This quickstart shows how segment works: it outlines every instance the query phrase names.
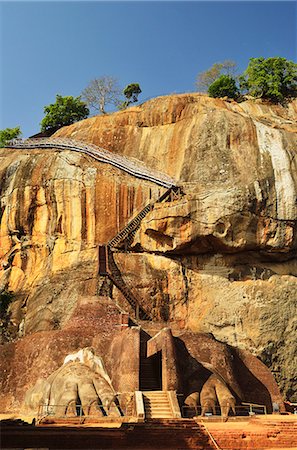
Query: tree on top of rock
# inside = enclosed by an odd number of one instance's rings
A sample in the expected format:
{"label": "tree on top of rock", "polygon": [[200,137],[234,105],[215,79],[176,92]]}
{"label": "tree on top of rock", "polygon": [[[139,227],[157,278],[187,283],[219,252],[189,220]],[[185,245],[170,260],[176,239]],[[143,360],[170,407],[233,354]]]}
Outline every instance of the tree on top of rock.
{"label": "tree on top of rock", "polygon": [[297,64],[282,57],[265,58],[260,57],[258,58],[251,58],[248,66],[246,70],[240,78],[240,83],[241,89],[246,90],[248,94],[253,96],[271,100],[275,102],[280,102],[287,98],[297,96]]}
{"label": "tree on top of rock", "polygon": [[41,131],[44,131],[52,129],[57,129],[71,124],[78,121],[86,118],[89,114],[89,110],[84,102],[82,102],[80,97],[66,96],[64,97],[58,94],[57,94],[55,103],[48,105],[44,107],[45,116],[41,122]]}
{"label": "tree on top of rock", "polygon": [[208,94],[212,97],[221,97],[219,98],[226,97],[234,99],[238,97],[239,93],[238,89],[236,85],[236,82],[234,78],[228,75],[222,75],[217,79],[209,86],[208,90]]}
{"label": "tree on top of rock", "polygon": [[5,147],[8,142],[13,139],[17,138],[21,136],[21,131],[19,126],[18,126],[14,128],[7,128],[3,130],[0,130],[0,148],[1,148]]}
{"label": "tree on top of rock", "polygon": [[109,76],[102,76],[102,77],[91,80],[86,88],[82,92],[82,97],[85,101],[88,106],[96,112],[103,114],[106,114],[106,105],[113,105],[117,106],[120,102],[121,90],[119,86],[116,78]]}
{"label": "tree on top of rock", "polygon": [[128,85],[127,85],[123,91],[123,93],[125,96],[127,100],[121,102],[118,106],[119,109],[126,109],[130,104],[135,103],[138,101],[138,96],[142,91],[138,83],[132,83]]}
{"label": "tree on top of rock", "polygon": [[236,70],[236,66],[237,66],[235,62],[231,60],[226,60],[221,63],[216,63],[207,70],[198,74],[196,79],[196,83],[195,83],[197,90],[204,92],[208,90],[209,86],[215,81],[222,75],[226,75],[234,77]]}
{"label": "tree on top of rock", "polygon": [[128,85],[127,85],[125,89],[124,88],[123,93],[127,99],[129,103],[134,103],[138,101],[138,95],[142,92],[140,87],[138,83],[132,83]]}

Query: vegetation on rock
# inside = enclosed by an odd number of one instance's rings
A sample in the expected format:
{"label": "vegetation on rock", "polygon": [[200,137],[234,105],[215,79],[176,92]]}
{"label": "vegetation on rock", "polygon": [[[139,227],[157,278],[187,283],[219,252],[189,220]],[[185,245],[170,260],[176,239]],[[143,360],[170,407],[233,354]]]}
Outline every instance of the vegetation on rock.
{"label": "vegetation on rock", "polygon": [[119,104],[118,107],[121,110],[125,109],[132,103],[136,103],[138,100],[138,96],[142,91],[138,83],[132,83],[128,85],[127,85],[123,91],[123,93],[125,96],[127,100],[124,101]]}
{"label": "vegetation on rock", "polygon": [[142,92],[140,87],[138,83],[132,83],[128,85],[127,85],[125,89],[124,88],[123,93],[127,99],[129,103],[134,103],[138,101],[138,95]]}
{"label": "vegetation on rock", "polygon": [[207,91],[210,85],[216,81],[221,75],[228,75],[234,77],[236,69],[236,63],[231,60],[226,60],[221,63],[215,63],[207,70],[198,74],[195,85],[196,85],[197,90]]}
{"label": "vegetation on rock", "polygon": [[0,148],[1,148],[5,147],[8,142],[13,139],[20,137],[21,133],[20,127],[18,126],[14,128],[7,128],[3,130],[0,130]]}
{"label": "vegetation on rock", "polygon": [[120,98],[121,90],[119,86],[116,78],[109,76],[102,76],[102,77],[91,80],[87,87],[82,91],[82,97],[85,101],[89,108],[90,108],[97,112],[104,114],[106,113],[106,105],[113,105],[117,106],[120,102]]}
{"label": "vegetation on rock", "polygon": [[41,122],[41,131],[45,131],[51,129],[57,129],[71,124],[78,121],[86,118],[89,114],[89,110],[85,103],[82,101],[80,96],[76,97],[70,96],[62,96],[57,94],[55,103],[48,105],[44,107],[45,116]]}
{"label": "vegetation on rock", "polygon": [[254,97],[260,97],[271,100],[274,102],[282,101],[297,94],[297,64],[293,63],[293,62],[281,57],[267,58],[259,57],[261,58],[251,58],[248,67],[244,73],[240,78],[240,88],[245,90]]}
{"label": "vegetation on rock", "polygon": [[[249,95],[256,98],[262,98],[276,103],[285,101],[284,100],[297,95],[297,64],[282,57],[276,57],[266,58],[260,57],[258,58],[251,58],[248,67],[240,77],[234,77],[236,65],[233,61],[226,61],[222,63],[216,63],[206,71],[198,74],[196,85],[197,89],[208,92],[211,97],[222,97],[227,96],[230,98],[239,98],[239,92]],[[239,89],[236,83],[239,81]]]}
{"label": "vegetation on rock", "polygon": [[222,75],[210,85],[208,89],[208,94],[212,97],[224,97],[226,96],[233,99],[237,98],[239,94],[238,88],[237,88],[235,79],[228,75]]}

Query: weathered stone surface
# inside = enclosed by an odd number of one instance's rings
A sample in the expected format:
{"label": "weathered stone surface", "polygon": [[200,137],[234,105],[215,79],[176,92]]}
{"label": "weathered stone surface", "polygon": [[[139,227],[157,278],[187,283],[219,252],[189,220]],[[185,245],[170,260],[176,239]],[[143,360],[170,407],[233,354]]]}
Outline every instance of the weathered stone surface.
{"label": "weathered stone surface", "polygon": [[25,403],[27,407],[34,412],[39,410],[40,414],[60,416],[77,416],[77,407],[81,404],[82,412],[86,415],[93,415],[102,416],[104,412],[109,415],[112,406],[112,414],[118,413],[115,402],[116,398],[115,392],[111,383],[110,378],[106,371],[102,358],[96,356],[92,348],[84,348],[74,354],[65,356],[63,365],[54,372],[46,379],[38,379],[34,387],[29,390],[26,394]]}
{"label": "weathered stone surface", "polygon": [[[157,205],[145,218],[134,240],[135,252],[115,255],[123,276],[141,300],[143,307],[152,312],[156,318],[170,320],[173,326],[196,332],[211,332],[219,340],[250,351],[259,356],[274,370],[285,397],[296,399],[296,301],[297,281],[296,239],[297,131],[297,100],[284,107],[249,101],[238,104],[195,94],[185,94],[154,99],[142,105],[111,115],[91,118],[60,130],[55,134],[95,143],[113,152],[140,159],[149,167],[165,172],[181,183],[185,196],[176,200]],[[97,294],[97,245],[107,243],[152,197],[156,199],[163,190],[151,183],[136,179],[107,165],[70,151],[21,151],[1,149],[0,174],[1,178],[0,285],[16,294],[9,310],[13,337],[26,335],[16,345],[22,345],[36,333],[67,333],[82,297]],[[112,295],[124,310],[130,310],[121,293],[115,288]],[[85,337],[82,346],[92,345],[92,339]],[[82,315],[76,317],[83,329]],[[73,351],[79,347],[73,346],[68,351]],[[14,344],[8,344],[12,353]]]}

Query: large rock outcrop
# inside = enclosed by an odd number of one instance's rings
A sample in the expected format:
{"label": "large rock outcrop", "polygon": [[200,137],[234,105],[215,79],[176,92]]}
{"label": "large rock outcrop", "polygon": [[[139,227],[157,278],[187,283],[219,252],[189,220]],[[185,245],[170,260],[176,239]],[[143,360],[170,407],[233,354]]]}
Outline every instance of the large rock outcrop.
{"label": "large rock outcrop", "polygon": [[[156,205],[143,220],[128,253],[116,253],[115,259],[124,277],[141,300],[143,308],[150,311],[155,318],[170,320],[177,328],[197,332],[211,332],[219,340],[254,353],[272,369],[285,396],[296,400],[296,320],[297,262],[296,257],[297,193],[297,102],[293,101],[285,107],[250,100],[239,104],[196,94],[185,94],[154,99],[140,106],[110,115],[90,118],[59,130],[55,136],[75,139],[96,144],[112,152],[142,161],[150,168],[167,173],[180,185],[184,195]],[[97,245],[106,243],[138,212],[152,199],[156,199],[165,190],[151,182],[138,179],[106,164],[99,163],[88,156],[68,151],[36,149],[31,151],[1,149],[1,212],[0,281],[2,288],[15,294],[4,323],[11,339],[37,333],[64,332],[76,316],[78,306],[85,296],[95,296],[97,289]],[[122,294],[114,288],[113,297],[123,309],[129,309]],[[94,344],[91,339],[77,347]]]}

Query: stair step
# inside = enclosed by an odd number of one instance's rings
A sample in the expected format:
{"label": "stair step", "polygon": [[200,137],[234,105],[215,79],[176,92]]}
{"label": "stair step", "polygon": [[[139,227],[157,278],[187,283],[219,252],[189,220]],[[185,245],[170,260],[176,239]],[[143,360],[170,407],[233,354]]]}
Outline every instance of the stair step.
{"label": "stair step", "polygon": [[165,409],[159,408],[147,408],[146,406],[145,411],[151,414],[155,414],[153,413],[159,414],[164,413],[168,414],[172,414],[172,410],[169,408]]}
{"label": "stair step", "polygon": [[151,401],[158,401],[162,400],[164,401],[168,401],[168,397],[166,396],[150,396],[146,394],[145,393],[145,397]]}
{"label": "stair step", "polygon": [[147,416],[146,414],[146,418],[150,419],[159,418],[173,418],[173,417],[172,413],[171,415],[154,415],[156,414],[152,415],[148,414]]}

